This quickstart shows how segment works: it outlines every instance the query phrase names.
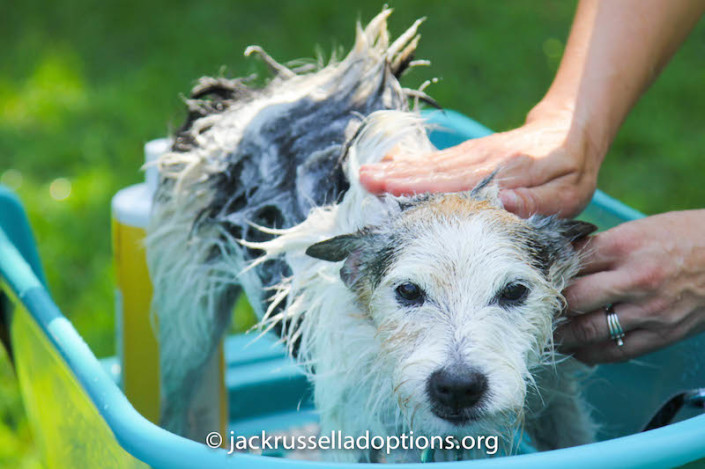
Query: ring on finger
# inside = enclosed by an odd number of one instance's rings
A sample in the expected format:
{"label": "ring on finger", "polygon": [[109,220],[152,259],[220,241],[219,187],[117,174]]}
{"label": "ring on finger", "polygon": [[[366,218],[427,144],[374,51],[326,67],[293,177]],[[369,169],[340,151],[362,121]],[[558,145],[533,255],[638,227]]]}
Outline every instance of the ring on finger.
{"label": "ring on finger", "polygon": [[615,341],[618,347],[622,347],[624,345],[623,338],[625,337],[625,333],[621,325],[617,314],[614,309],[613,305],[609,304],[606,308],[605,306],[605,311],[607,322],[610,338]]}

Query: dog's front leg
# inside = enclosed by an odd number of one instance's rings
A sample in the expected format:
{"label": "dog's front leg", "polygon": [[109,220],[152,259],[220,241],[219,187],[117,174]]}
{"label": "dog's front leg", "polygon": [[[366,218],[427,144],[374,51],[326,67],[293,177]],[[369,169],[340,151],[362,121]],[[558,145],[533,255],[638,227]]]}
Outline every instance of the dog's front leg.
{"label": "dog's front leg", "polygon": [[581,395],[578,374],[585,374],[586,367],[572,359],[552,367],[548,367],[541,375],[541,379],[536,381],[541,392],[541,396],[535,396],[531,398],[532,417],[527,417],[526,428],[535,448],[542,451],[576,446],[593,442],[595,438],[596,425],[592,422],[588,408]]}

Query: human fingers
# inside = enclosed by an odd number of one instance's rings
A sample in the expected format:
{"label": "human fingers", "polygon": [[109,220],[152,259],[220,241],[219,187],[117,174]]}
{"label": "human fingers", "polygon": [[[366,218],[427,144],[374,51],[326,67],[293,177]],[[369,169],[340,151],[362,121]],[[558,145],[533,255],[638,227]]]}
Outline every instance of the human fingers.
{"label": "human fingers", "polygon": [[624,225],[599,233],[591,237],[580,249],[584,255],[581,265],[580,275],[585,275],[614,268],[620,261],[633,254],[639,248],[639,240],[637,235],[624,230]]}
{"label": "human fingers", "polygon": [[500,191],[499,196],[503,206],[507,210],[523,218],[527,218],[535,214],[540,214],[555,212],[552,208],[554,204],[546,196],[551,192],[545,188],[528,188],[518,187],[511,189],[505,189]]}
{"label": "human fingers", "polygon": [[436,174],[451,174],[466,170],[470,167],[466,164],[457,164],[451,167],[446,166],[433,159],[430,158],[426,159],[402,160],[363,165],[360,169],[360,175],[365,175],[376,179],[393,180],[402,180],[417,177],[431,177]]}
{"label": "human fingers", "polygon": [[583,198],[569,185],[559,178],[534,187],[522,187],[506,188],[500,191],[499,197],[505,209],[523,218],[527,218],[535,214],[551,215],[556,214],[562,217],[569,218],[579,213],[585,205]]}
{"label": "human fingers", "polygon": [[380,194],[385,192],[386,183],[386,179],[384,178],[383,174],[372,170],[369,170],[362,166],[359,173],[359,180],[362,185],[365,189],[371,193],[376,194]]}
{"label": "human fingers", "polygon": [[411,182],[423,184],[427,184],[429,179],[433,180],[435,175],[439,170],[434,160],[404,160],[363,165],[360,169],[359,174],[359,179],[362,185],[369,191],[373,193],[381,193],[388,192],[395,193],[390,190],[390,186],[395,185],[401,187],[397,190],[398,194],[415,192],[410,187],[406,191],[404,187]]}
{"label": "human fingers", "polygon": [[[665,309],[650,307],[645,301],[642,305],[632,305],[631,311],[628,305],[616,305],[615,310],[618,316],[620,324],[626,333],[622,339],[623,345],[619,347],[613,339],[593,343],[570,350],[576,358],[589,364],[617,362],[636,357],[659,349],[705,331],[704,311],[699,308],[693,309],[693,304],[683,303]],[[643,306],[643,311],[637,310]]]}
{"label": "human fingers", "polygon": [[405,161],[382,165],[364,165],[360,171],[360,181],[368,190],[374,193],[388,192],[396,195],[429,192],[454,192],[471,190],[486,177],[499,169],[496,181],[503,185],[507,184],[511,186],[526,184],[521,168],[529,163],[529,158],[516,157],[499,165],[495,162],[474,163],[469,164],[467,160],[460,159],[449,164],[441,163],[434,159],[424,160]]}
{"label": "human fingers", "polygon": [[402,179],[438,173],[454,173],[460,171],[482,167],[497,167],[497,162],[489,161],[480,154],[469,150],[462,152],[455,150],[447,152],[437,152],[422,156],[411,157],[400,154],[396,156],[387,155],[381,162],[362,165],[359,173],[366,173],[371,177],[390,179]]}
{"label": "human fingers", "polygon": [[[610,336],[606,310],[602,308],[590,313],[570,317],[555,330],[554,337],[561,351],[568,351],[605,341]],[[620,304],[613,307],[612,311],[616,314],[620,325],[625,332],[638,329],[643,322],[645,312],[639,304]]]}
{"label": "human fingers", "polygon": [[424,168],[418,167],[413,171],[406,173],[403,177],[399,176],[393,177],[386,174],[380,175],[364,171],[360,171],[360,181],[367,190],[374,193],[386,192],[397,195],[431,192],[455,192],[472,189],[478,183],[493,172],[491,168],[466,169],[450,172],[435,172],[433,168]]}
{"label": "human fingers", "polygon": [[[374,193],[388,192],[400,194],[407,194],[415,192],[436,192],[442,189],[434,189],[439,183],[442,188],[448,187],[447,183],[451,181],[455,191],[472,189],[481,179],[473,177],[463,183],[464,177],[469,174],[479,174],[488,175],[496,168],[504,153],[486,142],[491,136],[483,139],[471,140],[450,148],[432,153],[423,157],[406,157],[398,149],[394,150],[380,162],[363,165],[360,169],[360,181],[367,190]],[[487,158],[491,153],[494,158]]]}
{"label": "human fingers", "polygon": [[569,314],[582,313],[596,310],[606,305],[633,299],[637,294],[630,288],[631,282],[628,275],[620,270],[610,270],[592,274],[576,279],[563,293],[568,305]]}
{"label": "human fingers", "polygon": [[583,276],[599,272],[613,269],[616,265],[619,259],[612,251],[605,246],[604,233],[598,233],[590,237],[580,244],[576,245],[576,249],[581,253],[581,266],[579,275]]}
{"label": "human fingers", "polygon": [[642,329],[637,329],[630,332],[623,338],[623,346],[618,346],[615,340],[610,339],[575,350],[572,354],[575,358],[589,365],[620,362],[648,353],[661,347],[665,344],[663,337],[659,334],[653,331]]}
{"label": "human fingers", "polygon": [[441,173],[421,175],[400,179],[389,179],[384,182],[385,191],[395,195],[409,194],[431,192],[456,192],[470,190],[486,177],[493,172],[489,169],[481,169],[473,170],[467,169],[467,170],[450,173]]}

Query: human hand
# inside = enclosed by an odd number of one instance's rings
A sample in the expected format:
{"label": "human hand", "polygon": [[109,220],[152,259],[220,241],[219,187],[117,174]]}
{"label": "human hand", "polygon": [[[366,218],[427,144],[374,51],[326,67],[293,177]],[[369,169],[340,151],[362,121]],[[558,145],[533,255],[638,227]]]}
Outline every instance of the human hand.
{"label": "human hand", "polygon": [[360,181],[372,193],[388,192],[396,195],[426,192],[452,192],[470,190],[487,175],[498,169],[497,180],[500,186],[500,197],[506,209],[524,217],[535,213],[559,215],[569,217],[576,215],[589,203],[596,186],[597,174],[606,149],[593,144],[581,127],[577,125],[570,112],[544,112],[539,108],[531,112],[525,125],[516,129],[465,142],[457,146],[431,154],[422,159],[411,159],[398,155],[390,155],[384,162],[361,166]]}
{"label": "human hand", "polygon": [[[592,237],[583,249],[587,252],[586,263],[579,278],[564,291],[568,306],[568,322],[556,331],[556,340],[562,353],[571,353],[580,360],[590,364],[624,361],[661,348],[705,330],[705,213],[705,209],[666,213],[626,223]],[[625,334],[623,347],[619,347],[610,339],[604,307],[611,303]]]}

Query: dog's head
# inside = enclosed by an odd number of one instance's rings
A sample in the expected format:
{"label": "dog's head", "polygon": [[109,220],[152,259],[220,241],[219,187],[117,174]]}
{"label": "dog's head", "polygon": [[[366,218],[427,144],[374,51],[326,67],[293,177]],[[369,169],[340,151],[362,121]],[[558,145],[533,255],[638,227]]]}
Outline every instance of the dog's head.
{"label": "dog's head", "polygon": [[391,375],[393,397],[412,429],[432,433],[456,434],[482,423],[521,415],[533,371],[553,359],[552,336],[554,323],[565,305],[561,292],[566,282],[577,273],[578,261],[573,244],[593,231],[595,227],[589,223],[536,216],[525,221],[501,208],[494,186],[482,183],[474,192],[392,199],[399,205],[398,215],[384,226],[368,227],[360,231],[326,240],[309,247],[306,254],[319,259],[342,263],[340,278],[354,292],[361,310],[376,329],[381,355]]}

